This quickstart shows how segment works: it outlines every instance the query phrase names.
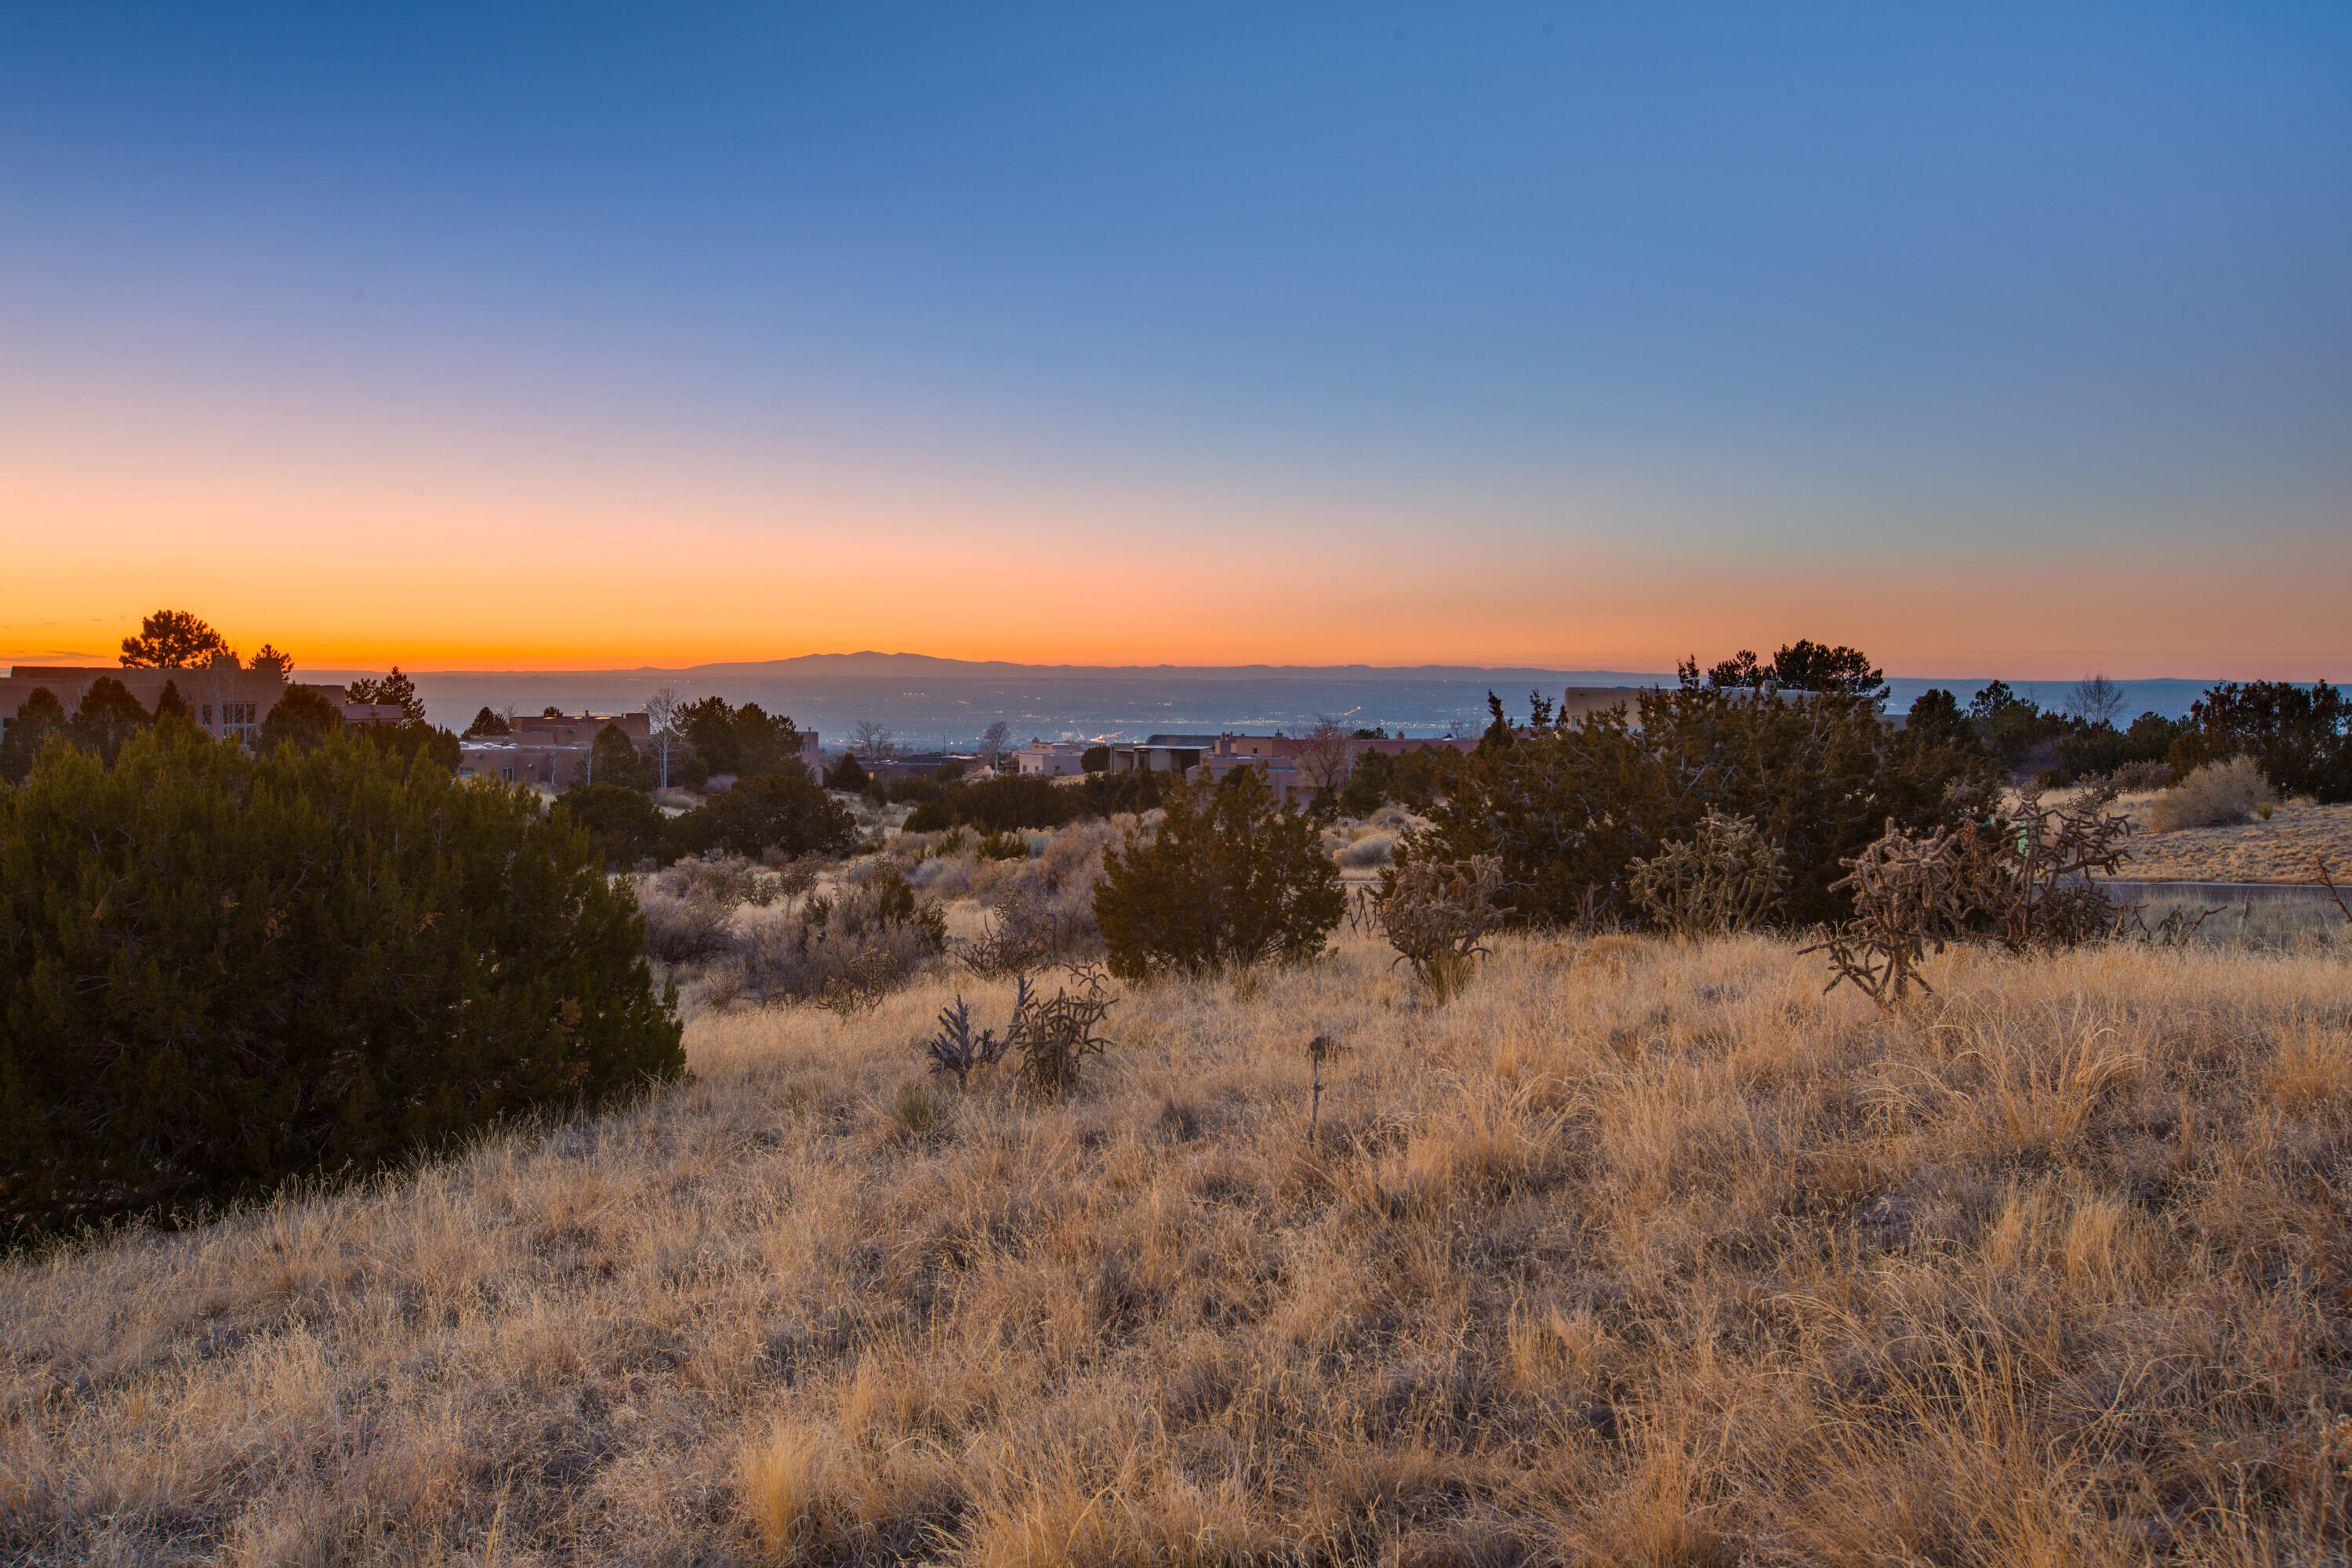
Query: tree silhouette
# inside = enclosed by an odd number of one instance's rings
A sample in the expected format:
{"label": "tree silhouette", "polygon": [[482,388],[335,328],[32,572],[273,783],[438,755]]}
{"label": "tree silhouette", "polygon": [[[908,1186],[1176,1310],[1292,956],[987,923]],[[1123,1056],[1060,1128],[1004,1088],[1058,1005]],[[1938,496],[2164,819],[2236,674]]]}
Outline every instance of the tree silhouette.
{"label": "tree silhouette", "polygon": [[222,654],[235,656],[224,638],[201,618],[184,611],[160,610],[143,618],[140,636],[122,639],[120,661],[122,668],[189,668]]}

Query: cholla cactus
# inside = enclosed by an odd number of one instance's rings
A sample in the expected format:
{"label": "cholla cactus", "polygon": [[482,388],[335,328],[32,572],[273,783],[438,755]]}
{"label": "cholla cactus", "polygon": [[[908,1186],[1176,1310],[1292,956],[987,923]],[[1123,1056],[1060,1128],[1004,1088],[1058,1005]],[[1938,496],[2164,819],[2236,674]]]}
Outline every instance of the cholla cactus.
{"label": "cholla cactus", "polygon": [[1635,900],[1662,925],[1686,940],[1739,931],[1757,925],[1777,907],[1789,880],[1780,847],[1761,834],[1752,818],[1726,816],[1710,809],[1695,840],[1669,845],[1654,857],[1631,861],[1631,890]]}
{"label": "cholla cactus", "polygon": [[925,1046],[931,1061],[930,1071],[950,1073],[961,1089],[968,1086],[968,1073],[975,1067],[996,1065],[1020,1036],[1032,998],[1031,985],[1025,976],[1019,979],[1012,1018],[1002,1038],[992,1029],[972,1034],[969,1005],[959,993],[953,1006],[942,1009],[939,1016],[940,1029]]}
{"label": "cholla cactus", "polygon": [[1501,859],[1494,856],[1479,856],[1459,862],[1412,860],[1385,875],[1377,915],[1383,934],[1419,979],[1441,1003],[1458,991],[1468,979],[1475,955],[1486,952],[1482,940],[1501,927],[1506,915],[1494,902],[1501,890]]}
{"label": "cholla cactus", "polygon": [[1833,886],[1853,892],[1855,917],[1800,953],[1828,952],[1833,973],[1825,991],[1850,982],[1885,1009],[1903,1000],[1913,984],[1927,993],[1934,989],[1916,972],[1928,944],[1959,933],[1970,917],[1966,840],[1940,831],[1923,838],[1901,832],[1891,819],[1883,836],[1846,862],[1850,875]]}
{"label": "cholla cactus", "polygon": [[1850,981],[1885,1008],[1902,1000],[1912,984],[1933,990],[1916,970],[1930,943],[1939,950],[1947,940],[1986,936],[2013,952],[2070,946],[2116,932],[2115,907],[2089,873],[2117,868],[2129,823],[2105,810],[2115,793],[2109,786],[2064,807],[2045,807],[2032,795],[1983,827],[1917,837],[1901,831],[1891,819],[1881,837],[1844,863],[1850,875],[1832,886],[1853,896],[1855,918],[1801,952],[1829,952],[1833,973],[1827,989]]}
{"label": "cholla cactus", "polygon": [[1099,970],[1082,965],[1071,969],[1079,989],[1058,988],[1054,999],[1024,1008],[1008,1033],[1008,1040],[1023,1052],[1022,1075],[1030,1090],[1041,1099],[1055,1100],[1076,1084],[1084,1058],[1101,1054],[1111,1042],[1094,1032],[1117,1000],[1105,994],[1105,978]]}

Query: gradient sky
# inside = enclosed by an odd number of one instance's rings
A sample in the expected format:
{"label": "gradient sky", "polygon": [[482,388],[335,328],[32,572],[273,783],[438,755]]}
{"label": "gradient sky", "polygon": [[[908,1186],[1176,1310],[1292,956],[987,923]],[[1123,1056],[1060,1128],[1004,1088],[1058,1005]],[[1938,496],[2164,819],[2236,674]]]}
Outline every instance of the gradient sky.
{"label": "gradient sky", "polygon": [[2352,675],[2352,6],[1744,6],[261,5],[0,7],[0,661],[101,656],[158,605],[196,609],[247,649],[268,638],[314,668],[670,665],[867,647],[1058,662],[1466,662],[1648,669],[1808,636],[1859,644],[1894,670],[2032,677]]}

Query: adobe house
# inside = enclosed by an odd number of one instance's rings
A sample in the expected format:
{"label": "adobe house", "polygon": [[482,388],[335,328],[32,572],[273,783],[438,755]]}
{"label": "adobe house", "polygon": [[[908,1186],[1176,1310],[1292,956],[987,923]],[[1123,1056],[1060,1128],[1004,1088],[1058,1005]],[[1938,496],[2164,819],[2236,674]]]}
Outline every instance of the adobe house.
{"label": "adobe house", "polygon": [[[1286,805],[1307,803],[1317,791],[1299,761],[1309,742],[1292,736],[1222,735],[1198,763],[1212,780],[1220,781],[1236,766],[1258,766],[1278,801]],[[1476,738],[1452,737],[1412,739],[1399,736],[1381,739],[1347,738],[1343,741],[1350,769],[1355,759],[1375,751],[1396,756],[1433,747],[1471,752],[1477,744]]]}
{"label": "adobe house", "polygon": [[1150,771],[1171,772],[1181,775],[1199,763],[1204,755],[1214,750],[1222,737],[1209,734],[1152,734],[1142,742],[1111,745],[1110,750],[1111,771]]}
{"label": "adobe house", "polygon": [[[282,668],[247,668],[227,658],[205,666],[173,668],[135,668],[102,666],[88,667],[15,666],[0,682],[0,733],[12,727],[22,706],[37,689],[49,689],[70,716],[90,687],[100,678],[118,679],[140,704],[152,713],[167,684],[175,685],[194,721],[215,738],[234,737],[254,744],[266,716],[289,689]],[[328,688],[339,697],[341,688]]]}
{"label": "adobe house", "polygon": [[1075,775],[1083,773],[1083,755],[1095,742],[1033,742],[1030,745],[1020,749],[1014,753],[1018,772],[1023,774]]}
{"label": "adobe house", "polygon": [[575,718],[515,717],[506,736],[478,736],[460,742],[459,778],[492,778],[563,792],[572,785],[581,764],[590,757],[595,737],[609,724],[617,726],[641,755],[649,748],[652,732],[650,715],[643,711],[613,715],[583,714]]}

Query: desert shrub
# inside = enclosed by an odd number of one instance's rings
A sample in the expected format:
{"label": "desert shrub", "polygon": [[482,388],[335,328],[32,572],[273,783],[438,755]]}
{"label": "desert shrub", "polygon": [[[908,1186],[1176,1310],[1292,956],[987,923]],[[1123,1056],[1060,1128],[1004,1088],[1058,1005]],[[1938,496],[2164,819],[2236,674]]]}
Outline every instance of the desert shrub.
{"label": "desert shrub", "polygon": [[792,1003],[824,999],[829,994],[853,993],[861,1003],[903,983],[946,946],[946,921],[938,903],[919,898],[906,879],[893,870],[850,886],[836,898],[811,897],[794,913],[759,925],[738,942],[740,993],[754,1001]]}
{"label": "desert shrub", "polygon": [[1149,843],[1135,827],[1105,858],[1105,877],[1095,897],[1095,912],[1114,975],[1138,978],[1167,971],[1201,973],[1273,960],[1296,961],[1316,956],[1346,909],[1336,867],[1322,849],[1317,827],[1307,817],[1282,810],[1257,768],[1235,768],[1220,783],[1202,778],[1167,790],[1164,819]]}
{"label": "desert shrub", "polygon": [[745,857],[758,857],[772,849],[790,858],[845,850],[856,841],[857,822],[849,810],[806,777],[792,774],[772,774],[742,778],[702,805],[671,821],[667,833],[680,852],[698,854],[715,847]]}
{"label": "desert shrub", "polygon": [[1634,901],[1657,923],[1686,940],[1745,930],[1761,923],[1778,904],[1788,879],[1779,847],[1762,836],[1752,820],[1709,811],[1693,839],[1672,844],[1654,857],[1631,861],[1630,889]]}
{"label": "desert shrub", "polygon": [[1337,862],[1345,868],[1360,868],[1386,866],[1392,860],[1397,841],[1392,835],[1375,833],[1360,838],[1339,849],[1336,856]]}
{"label": "desert shrub", "polygon": [[180,725],[129,742],[111,769],[80,751],[51,747],[25,786],[0,802],[0,1230],[11,1236],[151,1210],[168,1215],[264,1194],[291,1176],[369,1172],[537,1108],[607,1101],[681,1069],[680,1028],[642,960],[642,920],[628,889],[608,882],[587,836],[515,790],[459,782],[341,737],[257,758]]}
{"label": "desert shrub", "polygon": [[1503,924],[1504,915],[1496,901],[1500,889],[1501,862],[1490,855],[1455,865],[1417,860],[1386,873],[1375,913],[1381,933],[1438,1001],[1447,1000],[1467,983],[1475,955],[1486,951],[1479,944]]}
{"label": "desert shrub", "polygon": [[1531,729],[1468,756],[1430,753],[1452,760],[1444,798],[1429,806],[1430,827],[1407,836],[1404,858],[1457,860],[1491,853],[1504,860],[1504,900],[1517,920],[1569,922],[1628,906],[1633,863],[1695,837],[1709,811],[1753,819],[1763,837],[1780,845],[1790,882],[1775,916],[1798,923],[1837,919],[1848,912],[1841,862],[1877,837],[1889,816],[1907,831],[1930,831],[1987,817],[1994,808],[1995,768],[1983,757],[1888,725],[1869,698],[1831,693],[1757,696],[1688,683],[1677,689],[1639,692],[1638,725],[1622,708],[1588,713],[1570,724]]}
{"label": "desert shrub", "polygon": [[729,909],[751,898],[753,871],[750,860],[717,850],[680,860],[646,879],[646,889],[679,898],[698,899]]}
{"label": "desert shrub", "polygon": [[920,805],[905,824],[909,832],[935,832],[959,826],[972,826],[991,835],[1035,828],[1055,828],[1073,820],[1086,809],[1081,794],[1043,775],[1008,775],[945,789],[938,798]]}
{"label": "desert shrub", "polygon": [[666,831],[667,820],[646,793],[616,783],[600,782],[573,788],[559,797],[554,809],[588,835],[608,868],[630,868],[642,858],[661,858],[676,852]]}
{"label": "desert shrub", "polygon": [[1055,898],[1042,886],[1022,880],[1002,889],[992,905],[988,926],[980,935],[960,942],[957,952],[967,968],[982,978],[1002,979],[1101,953],[1101,938],[1087,900]]}
{"label": "desert shrub", "polygon": [[989,833],[978,840],[973,853],[980,858],[989,860],[1013,860],[1028,858],[1030,852],[1029,840],[1025,835],[1011,832]]}
{"label": "desert shrub", "polygon": [[2242,755],[2224,762],[2209,763],[2198,767],[2178,784],[2161,794],[2146,808],[2147,826],[2154,832],[2168,832],[2185,828],[2238,825],[2248,821],[2264,805],[2274,805],[2276,796],[2253,758]]}
{"label": "desert shrub", "polygon": [[1086,907],[1091,910],[1091,893],[1101,878],[1105,852],[1119,837],[1120,826],[1113,822],[1093,821],[1076,824],[1055,834],[1037,858],[1036,870],[1045,887],[1059,895],[1074,891],[1083,895]]}
{"label": "desert shrub", "polygon": [[2168,753],[2177,775],[2183,778],[2205,765],[2249,755],[2273,787],[2289,795],[2307,795],[2325,804],[2352,800],[2352,700],[2324,680],[2307,688],[2276,680],[2224,684],[2210,689],[2190,708],[2189,732],[2182,735]]}
{"label": "desert shrub", "polygon": [[700,892],[679,893],[649,884],[641,887],[636,897],[646,922],[645,950],[648,956],[671,963],[684,963],[709,958],[730,947],[732,903]]}
{"label": "desert shrub", "polygon": [[915,889],[943,899],[951,900],[970,895],[972,886],[972,864],[967,857],[931,857],[904,873]]}
{"label": "desert shrub", "polygon": [[2172,770],[2168,762],[2159,759],[2129,761],[2116,767],[2101,781],[2119,794],[2141,794],[2164,788],[2172,782]]}

